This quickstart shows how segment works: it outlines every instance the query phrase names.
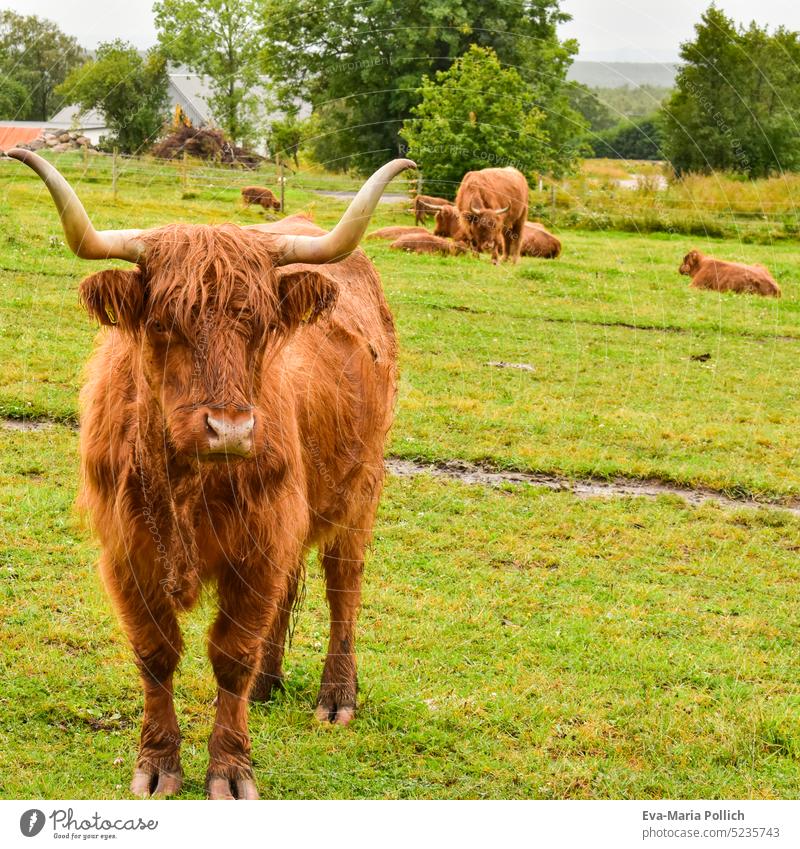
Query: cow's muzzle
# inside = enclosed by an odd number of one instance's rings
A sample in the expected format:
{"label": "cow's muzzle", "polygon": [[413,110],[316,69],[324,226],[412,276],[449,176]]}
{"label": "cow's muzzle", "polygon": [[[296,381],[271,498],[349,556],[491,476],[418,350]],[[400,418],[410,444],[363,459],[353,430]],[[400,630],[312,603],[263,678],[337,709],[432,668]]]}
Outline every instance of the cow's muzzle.
{"label": "cow's muzzle", "polygon": [[207,435],[207,450],[200,454],[212,458],[223,455],[227,457],[249,457],[253,452],[253,442],[255,423],[255,417],[252,410],[209,408],[205,413],[205,423]]}

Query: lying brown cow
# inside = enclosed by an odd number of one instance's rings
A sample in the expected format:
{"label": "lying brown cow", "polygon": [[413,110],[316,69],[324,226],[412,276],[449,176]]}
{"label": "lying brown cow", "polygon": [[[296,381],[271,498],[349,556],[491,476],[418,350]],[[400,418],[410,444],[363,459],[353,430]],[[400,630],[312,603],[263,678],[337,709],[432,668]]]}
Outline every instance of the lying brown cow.
{"label": "lying brown cow", "polygon": [[451,256],[463,254],[466,250],[464,246],[449,239],[439,237],[429,233],[423,234],[411,234],[403,235],[392,243],[389,248],[411,252]]}
{"label": "lying brown cow", "polygon": [[173,700],[173,677],[183,646],[178,614],[196,604],[202,583],[215,584],[219,611],[209,633],[208,649],[218,688],[205,788],[210,798],[258,798],[249,752],[248,699],[263,700],[281,683],[285,635],[309,548],[319,548],[331,617],[329,646],[316,706],[317,719],[346,726],[356,710],[355,633],[365,555],[384,478],[383,449],[395,402],[397,346],[394,325],[376,269],[357,246],[386,184],[414,162],[399,159],[382,167],[361,189],[337,226],[328,234],[300,216],[251,227],[177,224],[144,230],[96,231],[72,188],[54,167],[33,152],[17,149],[7,154],[29,166],[44,180],[55,202],[70,249],[83,259],[128,261],[133,267],[107,269],[88,276],[79,287],[88,313],[103,326],[81,397],[82,502],[101,541],[100,570],[132,647],[144,689],[144,718],[131,791],[140,796],[176,794],[181,787],[180,732]]}
{"label": "lying brown cow", "polygon": [[429,235],[430,231],[423,227],[413,226],[405,226],[398,225],[384,227],[370,233],[366,236],[366,239],[396,239],[399,237],[407,235]]}
{"label": "lying brown cow", "polygon": [[442,205],[450,203],[447,200],[433,196],[422,195],[418,195],[414,198],[413,205],[413,210],[415,217],[415,224],[419,225],[424,223],[427,217],[433,216],[437,208]]}
{"label": "lying brown cow", "polygon": [[559,239],[550,233],[539,222],[526,222],[524,227],[522,240],[521,255],[525,256],[543,258],[557,258],[561,252],[561,243]]}
{"label": "lying brown cow", "polygon": [[264,187],[251,186],[242,188],[241,195],[246,206],[253,204],[257,204],[268,210],[271,209],[280,210],[281,206],[280,202],[270,189]]}
{"label": "lying brown cow", "polygon": [[764,265],[758,264],[749,265],[740,263],[717,260],[706,256],[696,250],[692,250],[684,258],[679,268],[679,272],[692,278],[690,285],[694,288],[757,294],[768,297],[781,297],[780,287]]}
{"label": "lying brown cow", "polygon": [[522,245],[522,236],[528,213],[528,184],[523,174],[513,167],[491,168],[469,172],[463,178],[456,197],[456,206],[465,224],[466,234],[471,245],[478,252],[491,251],[493,264],[507,258],[515,264],[518,260]]}

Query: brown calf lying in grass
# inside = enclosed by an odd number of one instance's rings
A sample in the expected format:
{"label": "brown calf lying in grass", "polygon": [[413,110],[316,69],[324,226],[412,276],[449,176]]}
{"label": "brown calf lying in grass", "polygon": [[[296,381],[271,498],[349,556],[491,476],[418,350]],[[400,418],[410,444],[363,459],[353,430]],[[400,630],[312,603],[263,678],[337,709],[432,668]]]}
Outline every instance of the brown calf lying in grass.
{"label": "brown calf lying in grass", "polygon": [[465,253],[466,249],[463,245],[427,232],[423,234],[409,234],[401,236],[391,244],[389,248],[413,252],[431,254],[440,254],[448,256],[453,256]]}
{"label": "brown calf lying in grass", "polygon": [[268,210],[271,209],[280,210],[281,206],[280,202],[270,189],[264,187],[251,186],[242,188],[241,193],[245,206],[255,203]]}
{"label": "brown calf lying in grass", "polygon": [[557,258],[561,252],[561,243],[559,239],[550,233],[539,222],[526,222],[523,228],[521,254],[523,256],[546,258]]}
{"label": "brown calf lying in grass", "polygon": [[428,230],[423,227],[402,225],[394,225],[378,229],[367,235],[365,239],[389,239],[393,240],[405,235],[419,235],[424,236],[430,234]]}
{"label": "brown calf lying in grass", "polygon": [[723,261],[708,257],[696,250],[692,250],[684,258],[679,268],[679,272],[692,278],[690,285],[694,288],[757,294],[768,297],[781,297],[781,289],[766,267],[760,264],[747,265],[742,263]]}

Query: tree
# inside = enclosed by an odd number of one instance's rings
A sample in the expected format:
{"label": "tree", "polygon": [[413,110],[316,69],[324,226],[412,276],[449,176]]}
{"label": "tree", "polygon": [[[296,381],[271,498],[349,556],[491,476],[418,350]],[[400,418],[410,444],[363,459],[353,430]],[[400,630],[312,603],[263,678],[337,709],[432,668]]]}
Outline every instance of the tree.
{"label": "tree", "polygon": [[734,170],[755,178],[800,167],[800,78],[796,72],[800,60],[800,36],[781,27],[771,33],[752,22],[747,28],[738,27],[717,8],[711,5],[695,28],[695,39],[681,45],[682,65],[678,74],[675,91],[664,109],[665,151],[677,173],[690,171],[707,172],[713,169]]}
{"label": "tree", "polygon": [[658,160],[663,158],[663,133],[659,114],[649,118],[633,121],[629,119],[624,120],[615,127],[596,136],[590,140],[594,156],[598,157],[637,160]]}
{"label": "tree", "polygon": [[24,120],[21,116],[25,114],[29,104],[28,92],[24,85],[0,68],[0,119],[7,120]]}
{"label": "tree", "polygon": [[583,116],[588,125],[588,129],[594,134],[613,128],[617,122],[617,117],[603,100],[598,96],[597,92],[583,84],[572,82],[569,87],[568,94],[572,108]]}
{"label": "tree", "polygon": [[437,73],[435,81],[424,76],[420,92],[421,100],[411,111],[414,117],[407,120],[399,134],[408,144],[408,154],[416,160],[432,193],[453,196],[465,172],[490,167],[514,166],[528,175],[545,169],[549,161],[548,138],[544,128],[545,116],[532,102],[529,88],[514,69],[503,68],[493,50],[474,45],[446,71]]}
{"label": "tree", "polygon": [[134,46],[119,40],[98,46],[96,59],[88,61],[81,68],[75,69],[58,89],[60,95],[79,105],[82,111],[93,109],[101,111],[114,135],[110,141],[125,152],[132,153],[150,145],[160,133],[168,114],[166,62],[163,56],[155,50],[150,51],[144,59]]}
{"label": "tree", "polygon": [[0,105],[4,114],[13,109],[13,117],[21,120],[47,121],[63,104],[62,100],[54,91],[73,69],[85,61],[87,54],[75,39],[63,33],[55,23],[33,16],[23,16],[9,10],[0,11]]}
{"label": "tree", "polygon": [[216,120],[234,142],[245,142],[254,135],[257,106],[265,95],[257,93],[262,81],[257,62],[263,39],[259,25],[258,12],[262,4],[257,0],[158,0],[153,7],[159,42],[163,53],[171,60],[181,63],[209,79],[213,93],[209,103]]}
{"label": "tree", "polygon": [[295,166],[299,166],[298,155],[309,137],[313,134],[315,122],[312,117],[299,121],[295,113],[289,113],[283,118],[274,120],[271,122],[267,138],[267,143],[270,153],[276,161],[285,162],[289,157],[293,159]]}
{"label": "tree", "polygon": [[313,144],[316,158],[333,168],[369,171],[396,153],[402,143],[398,132],[420,98],[421,79],[445,70],[473,44],[494,49],[503,66],[514,67],[529,87],[531,100],[544,112],[544,123],[552,148],[552,166],[562,171],[572,166],[578,153],[584,122],[568,102],[566,74],[578,45],[572,40],[560,42],[556,26],[570,18],[560,11],[558,0],[365,0],[357,3],[334,0],[265,0],[263,15],[266,45],[262,55],[264,71],[278,85],[278,94],[286,104],[300,98],[311,103],[321,125]]}

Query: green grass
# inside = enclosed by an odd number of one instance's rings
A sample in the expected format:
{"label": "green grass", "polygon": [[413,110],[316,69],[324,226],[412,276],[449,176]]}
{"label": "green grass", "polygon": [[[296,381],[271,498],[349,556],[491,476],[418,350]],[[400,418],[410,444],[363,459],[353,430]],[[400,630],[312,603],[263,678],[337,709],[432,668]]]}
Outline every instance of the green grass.
{"label": "green grass", "polygon": [[[423,478],[389,480],[369,564],[359,642],[362,711],[351,729],[319,729],[310,715],[327,637],[321,583],[315,567],[288,661],[288,691],[272,705],[252,709],[253,750],[259,787],[265,797],[769,797],[796,798],[800,776],[800,691],[797,686],[800,522],[785,512],[691,508],[674,498],[589,500],[529,487],[494,490]],[[798,248],[615,233],[566,232],[563,258],[495,269],[483,260],[407,256],[367,241],[397,318],[402,348],[401,393],[389,451],[406,458],[485,460],[495,466],[576,475],[651,477],[777,500],[800,495],[795,371],[800,350]],[[77,486],[77,438],[73,428],[57,425],[39,432],[0,431],[0,798],[125,797],[134,758],[143,702],[129,651],[93,570],[98,551],[71,508]],[[76,283],[97,266],[71,258],[63,247],[55,213],[37,181],[19,165],[0,161],[0,414],[74,421],[82,367],[95,331],[77,305]],[[175,174],[141,171],[112,198],[106,160],[93,159],[80,191],[99,226],[151,225],[176,220],[254,222],[264,215],[237,206],[238,186],[256,179],[218,172],[215,185],[188,201]],[[214,686],[204,644],[214,600],[183,619],[188,645],[176,687],[183,732],[187,799],[201,796]],[[694,291],[676,274],[680,258],[692,245],[726,258],[765,261],[785,288],[781,302]],[[344,204],[292,187],[289,211],[313,207],[318,221],[330,224]],[[375,224],[409,221],[397,207],[381,206]],[[529,363],[533,372],[488,367],[499,360]],[[67,171],[77,179],[83,164],[73,157]]]}
{"label": "green grass", "polygon": [[[795,245],[758,246],[664,235],[564,232],[564,257],[552,263],[525,259],[516,267],[493,268],[485,259],[411,256],[391,251],[385,243],[364,243],[379,268],[398,323],[402,344],[401,401],[390,450],[403,458],[484,460],[498,466],[575,475],[650,477],[766,498],[800,496],[796,434],[800,431],[800,408],[787,393],[800,351],[800,249]],[[79,308],[75,289],[81,277],[97,266],[70,257],[61,244],[57,218],[38,180],[16,163],[0,162],[0,301],[0,414],[74,420],[80,376],[95,330]],[[180,201],[180,187],[162,177],[160,165],[148,186],[122,191],[115,205],[106,183],[82,183],[82,194],[101,226],[151,225],[176,220],[249,222],[263,220],[262,212],[238,206],[236,186],[221,200]],[[784,288],[782,301],[694,291],[676,271],[682,255],[694,245],[724,258],[766,262]],[[322,224],[333,223],[345,205],[336,200],[293,189],[289,210],[312,209]],[[375,225],[410,221],[401,205],[380,205]],[[485,365],[491,361],[528,362],[535,372],[501,370]],[[244,178],[224,172],[217,180]],[[690,359],[705,353],[712,357],[704,362]]]}
{"label": "green grass", "polygon": [[[359,640],[362,709],[352,729],[320,729],[311,715],[327,634],[318,570],[309,570],[308,596],[288,659],[288,692],[271,705],[252,708],[253,750],[259,787],[267,797],[795,797],[800,776],[796,633],[800,620],[798,522],[782,513],[689,508],[673,498],[583,501],[530,487],[503,492],[422,478],[390,480],[368,571]],[[2,458],[0,596],[4,648],[0,730],[0,797],[125,797],[136,748],[142,700],[128,649],[93,573],[94,549],[70,516],[77,456],[75,432],[59,427],[43,432],[5,434]],[[183,729],[187,797],[201,796],[215,687],[205,654],[204,635],[212,604],[184,618],[188,641],[177,683],[177,703]]]}

